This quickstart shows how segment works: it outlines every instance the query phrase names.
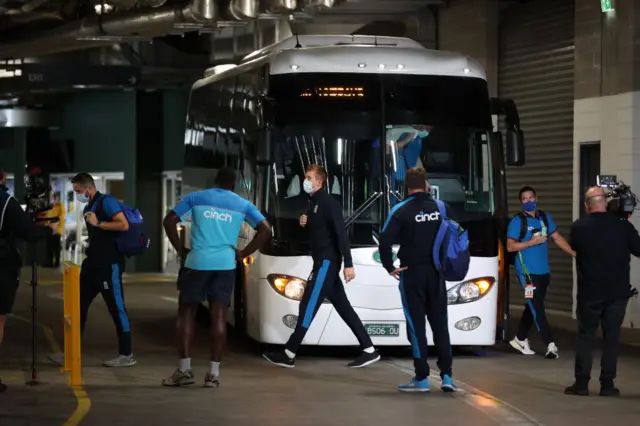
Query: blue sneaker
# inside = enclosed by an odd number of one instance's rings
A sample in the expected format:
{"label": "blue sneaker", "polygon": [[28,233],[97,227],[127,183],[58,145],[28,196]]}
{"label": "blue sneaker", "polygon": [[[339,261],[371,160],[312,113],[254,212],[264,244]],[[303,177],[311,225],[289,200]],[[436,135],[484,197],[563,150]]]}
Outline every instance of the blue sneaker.
{"label": "blue sneaker", "polygon": [[414,378],[407,384],[402,384],[398,385],[398,390],[404,392],[429,392],[430,390],[429,385],[428,378],[419,381]]}
{"label": "blue sneaker", "polygon": [[443,392],[456,392],[457,388],[453,382],[453,381],[452,377],[446,374],[442,377],[442,383],[441,388]]}

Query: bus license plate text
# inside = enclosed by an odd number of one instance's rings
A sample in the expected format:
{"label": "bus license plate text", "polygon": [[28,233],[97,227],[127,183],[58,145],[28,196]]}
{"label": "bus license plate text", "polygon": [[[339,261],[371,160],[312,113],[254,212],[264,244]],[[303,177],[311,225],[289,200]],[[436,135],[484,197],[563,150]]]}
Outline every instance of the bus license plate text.
{"label": "bus license plate text", "polygon": [[369,336],[388,337],[395,337],[399,336],[399,324],[365,324],[365,328]]}

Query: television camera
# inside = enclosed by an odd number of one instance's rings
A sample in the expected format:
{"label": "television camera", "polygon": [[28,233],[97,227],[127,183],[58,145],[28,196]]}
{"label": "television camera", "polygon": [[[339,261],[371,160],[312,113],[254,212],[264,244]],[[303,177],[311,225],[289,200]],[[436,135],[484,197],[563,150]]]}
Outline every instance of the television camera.
{"label": "television camera", "polygon": [[597,175],[597,185],[604,189],[605,191],[608,202],[607,210],[612,213],[616,214],[625,219],[627,219],[632,215],[638,204],[638,198],[631,190],[630,186],[626,185],[623,181],[618,181],[616,175]]}

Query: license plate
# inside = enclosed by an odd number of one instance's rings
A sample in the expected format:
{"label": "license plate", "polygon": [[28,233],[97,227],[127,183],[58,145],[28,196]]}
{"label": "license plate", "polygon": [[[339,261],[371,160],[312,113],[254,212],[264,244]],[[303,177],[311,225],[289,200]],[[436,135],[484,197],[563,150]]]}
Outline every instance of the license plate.
{"label": "license plate", "polygon": [[399,329],[400,329],[398,324],[365,324],[365,328],[369,336],[386,337],[395,337],[399,336]]}

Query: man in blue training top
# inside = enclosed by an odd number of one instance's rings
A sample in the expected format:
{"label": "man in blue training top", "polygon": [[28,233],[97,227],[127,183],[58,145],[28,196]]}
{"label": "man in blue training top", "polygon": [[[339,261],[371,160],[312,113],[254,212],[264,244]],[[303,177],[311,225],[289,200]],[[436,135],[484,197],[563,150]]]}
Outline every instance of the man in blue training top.
{"label": "man in blue training top", "polygon": [[536,204],[537,200],[535,189],[525,186],[519,191],[519,197],[522,204],[522,211],[509,222],[507,233],[507,248],[509,252],[517,252],[515,263],[518,278],[525,292],[527,303],[521,319],[516,337],[510,342],[511,346],[525,355],[534,355],[535,353],[531,348],[527,337],[530,329],[534,322],[544,342],[547,346],[546,358],[555,359],[559,358],[557,346],[554,342],[551,329],[548,323],[545,311],[544,301],[550,281],[550,270],[548,260],[548,248],[547,239],[549,235],[561,249],[574,257],[575,253],[571,248],[567,241],[561,236],[550,214],[537,209]]}
{"label": "man in blue training top", "polygon": [[[227,324],[227,315],[236,278],[236,262],[250,255],[266,243],[270,237],[271,229],[264,216],[252,203],[233,192],[236,184],[236,175],[232,168],[226,167],[218,171],[215,181],[216,188],[192,193],[184,197],[164,219],[163,225],[170,242],[183,259],[186,254],[186,261],[178,276],[179,306],[177,323],[180,361],[178,369],[161,383],[165,386],[182,386],[195,384],[195,380],[191,368],[190,348],[195,329],[195,318],[198,307],[203,301],[208,301],[211,315],[211,335],[210,369],[205,376],[204,387],[219,387],[219,367],[226,342]],[[185,253],[177,228],[178,222],[191,213],[191,251]],[[252,240],[242,251],[235,248],[243,222],[247,222],[258,231]]]}

